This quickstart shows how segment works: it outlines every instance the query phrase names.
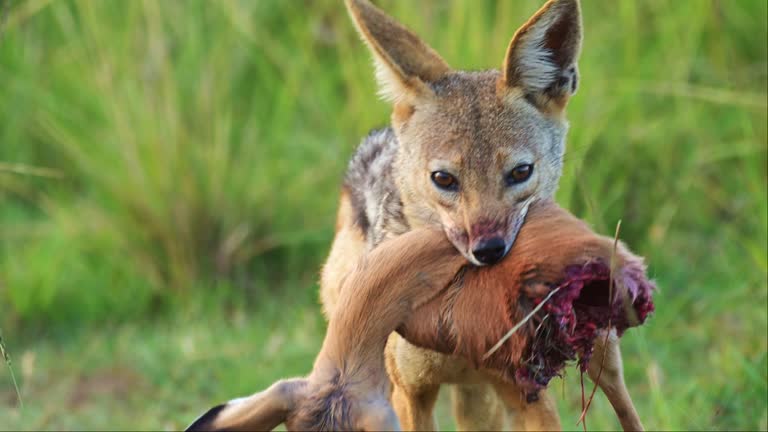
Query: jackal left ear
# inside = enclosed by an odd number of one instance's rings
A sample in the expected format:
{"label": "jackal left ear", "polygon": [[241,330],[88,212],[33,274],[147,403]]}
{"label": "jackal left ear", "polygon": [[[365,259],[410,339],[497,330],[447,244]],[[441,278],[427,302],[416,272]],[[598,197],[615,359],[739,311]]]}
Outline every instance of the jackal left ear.
{"label": "jackal left ear", "polygon": [[569,98],[576,90],[578,82],[577,61],[581,49],[582,33],[581,12],[578,0],[550,0],[528,20],[513,36],[507,51],[503,67],[503,82],[508,87],[517,87],[522,89],[527,97],[532,98],[535,104],[543,105],[552,101],[563,109]]}
{"label": "jackal left ear", "polygon": [[346,0],[347,9],[361,36],[373,53],[376,69],[376,76],[380,86],[380,93],[385,99],[396,102],[411,96],[422,96],[430,92],[427,83],[435,81],[451,71],[447,63],[430,47],[412,32],[366,0]]}

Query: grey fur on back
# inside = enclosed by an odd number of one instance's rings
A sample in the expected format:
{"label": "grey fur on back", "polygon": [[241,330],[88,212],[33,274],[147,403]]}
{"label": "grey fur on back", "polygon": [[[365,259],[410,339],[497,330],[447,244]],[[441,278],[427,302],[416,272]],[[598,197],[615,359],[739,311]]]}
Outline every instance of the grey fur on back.
{"label": "grey fur on back", "polygon": [[402,204],[393,173],[393,166],[398,153],[399,143],[391,127],[371,131],[358,147],[348,166],[344,184],[349,193],[357,224],[364,234],[369,246],[373,247],[389,236],[395,236],[406,232],[410,229],[402,211]]}

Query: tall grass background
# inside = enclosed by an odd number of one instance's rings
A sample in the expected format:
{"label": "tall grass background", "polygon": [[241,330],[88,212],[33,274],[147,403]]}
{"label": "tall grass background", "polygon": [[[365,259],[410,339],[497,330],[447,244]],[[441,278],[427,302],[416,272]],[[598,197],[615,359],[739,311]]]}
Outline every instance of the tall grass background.
{"label": "tall grass background", "polygon": [[[370,57],[357,37],[340,1],[129,1],[4,0],[0,6],[0,325],[26,403],[19,407],[9,372],[0,371],[0,428],[179,428],[210,404],[261,389],[278,378],[307,372],[322,340],[325,325],[317,301],[317,273],[331,242],[340,181],[351,152],[368,129],[387,124],[390,107],[377,99]],[[646,426],[652,429],[768,429],[768,318],[768,211],[766,130],[768,3],[762,0],[627,1],[587,0],[583,2],[585,35],[579,91],[568,107],[571,129],[558,201],[606,235],[622,219],[622,239],[649,261],[651,274],[658,281],[657,312],[647,326],[628,332],[622,342],[628,385]],[[468,69],[499,67],[513,31],[538,8],[540,1],[380,1],[382,7],[424,37],[454,67]],[[565,427],[574,429],[581,403],[577,375],[574,371],[553,385]],[[608,403],[599,394],[587,420],[590,430],[618,427]],[[437,409],[441,428],[453,427],[445,394]]]}

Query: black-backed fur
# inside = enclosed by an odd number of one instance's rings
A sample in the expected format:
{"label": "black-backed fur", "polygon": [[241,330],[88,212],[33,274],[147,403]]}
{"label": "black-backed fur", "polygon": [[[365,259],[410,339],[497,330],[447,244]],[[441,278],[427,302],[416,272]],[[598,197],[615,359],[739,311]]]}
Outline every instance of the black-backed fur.
{"label": "black-backed fur", "polygon": [[402,204],[392,171],[395,159],[398,152],[399,144],[392,127],[372,130],[357,149],[348,166],[344,187],[349,192],[357,226],[361,229],[367,241],[374,246],[384,239],[384,235],[390,232],[401,233],[408,230],[402,211]]}

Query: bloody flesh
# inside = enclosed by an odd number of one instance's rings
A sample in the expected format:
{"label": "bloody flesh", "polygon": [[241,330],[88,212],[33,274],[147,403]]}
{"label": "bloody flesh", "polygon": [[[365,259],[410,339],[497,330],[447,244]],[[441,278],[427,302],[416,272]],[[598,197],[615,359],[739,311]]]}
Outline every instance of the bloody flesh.
{"label": "bloody flesh", "polygon": [[[625,290],[614,289],[612,302],[609,298],[611,291],[609,287],[610,267],[600,260],[579,266],[575,265],[566,268],[565,277],[558,290],[546,303],[533,320],[539,324],[522,366],[515,371],[515,380],[530,391],[545,387],[553,377],[560,375],[567,362],[576,360],[580,370],[584,372],[592,355],[595,339],[601,329],[615,328],[620,337],[627,328],[642,324],[654,309],[651,294],[655,286],[646,279],[642,267],[637,263],[629,263],[620,270],[615,282],[624,284]],[[544,300],[544,296],[533,300],[534,305]],[[622,296],[617,293],[627,294]]]}

